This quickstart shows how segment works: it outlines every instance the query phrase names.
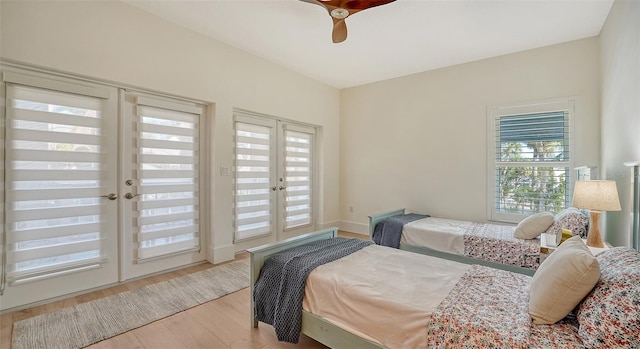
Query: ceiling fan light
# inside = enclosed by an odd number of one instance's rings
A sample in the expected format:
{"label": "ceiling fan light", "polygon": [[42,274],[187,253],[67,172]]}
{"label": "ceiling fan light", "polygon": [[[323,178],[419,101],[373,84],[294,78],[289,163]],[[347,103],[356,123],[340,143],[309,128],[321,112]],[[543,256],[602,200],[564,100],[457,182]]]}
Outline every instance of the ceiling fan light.
{"label": "ceiling fan light", "polygon": [[343,19],[349,16],[349,11],[345,9],[341,8],[336,8],[331,11],[330,14],[333,18],[339,19]]}

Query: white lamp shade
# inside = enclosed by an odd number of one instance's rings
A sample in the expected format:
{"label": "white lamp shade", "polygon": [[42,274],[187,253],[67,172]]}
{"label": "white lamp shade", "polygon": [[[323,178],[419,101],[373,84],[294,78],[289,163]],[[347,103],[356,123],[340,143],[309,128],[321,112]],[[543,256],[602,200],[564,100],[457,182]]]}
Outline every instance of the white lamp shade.
{"label": "white lamp shade", "polygon": [[607,180],[586,180],[584,181],[576,181],[573,196],[572,206],[578,208],[601,211],[620,211],[621,209],[616,183],[615,181]]}

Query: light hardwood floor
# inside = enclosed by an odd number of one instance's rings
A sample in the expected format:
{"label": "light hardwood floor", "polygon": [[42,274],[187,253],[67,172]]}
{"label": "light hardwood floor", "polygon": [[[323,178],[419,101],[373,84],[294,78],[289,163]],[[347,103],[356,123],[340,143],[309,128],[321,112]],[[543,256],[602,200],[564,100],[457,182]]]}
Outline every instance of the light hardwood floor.
{"label": "light hardwood floor", "polygon": [[[157,348],[165,348],[178,349],[182,348],[233,349],[254,349],[299,348],[311,349],[327,347],[303,335],[297,345],[279,342],[271,326],[261,323],[257,329],[251,327],[249,319],[250,297],[249,287],[239,291],[133,330],[100,342],[88,347],[92,349]],[[26,309],[0,315],[0,348],[10,348],[13,322],[125,291],[199,271],[211,267],[210,262],[143,279],[128,282],[105,289]],[[368,237],[358,234],[340,232],[340,236],[363,238]],[[248,252],[237,254],[235,260],[249,258]]]}

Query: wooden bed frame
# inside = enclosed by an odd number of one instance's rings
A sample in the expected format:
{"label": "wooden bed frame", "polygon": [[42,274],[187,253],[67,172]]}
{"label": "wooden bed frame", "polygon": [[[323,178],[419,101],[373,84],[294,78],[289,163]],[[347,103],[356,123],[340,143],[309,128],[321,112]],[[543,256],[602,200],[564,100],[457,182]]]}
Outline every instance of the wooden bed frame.
{"label": "wooden bed frame", "polygon": [[[531,276],[535,273],[535,269],[528,268],[489,261],[474,258],[462,255],[460,255],[439,251],[426,247],[410,245],[400,243],[400,249],[441,258],[455,261],[467,264],[477,264],[518,273]],[[376,224],[381,222],[390,217],[401,215],[405,214],[405,208],[369,216],[369,235],[372,239]]]}
{"label": "wooden bed frame", "polygon": [[[385,347],[377,343],[367,340],[349,332],[335,325],[328,321],[303,310],[302,319],[302,333],[327,346],[334,348],[373,349],[380,349]],[[309,233],[281,241],[246,250],[250,253],[251,293],[251,323],[254,328],[258,327],[258,321],[256,317],[256,310],[253,295],[254,288],[261,269],[266,259],[270,256],[291,248],[315,241],[332,238],[337,236],[338,228],[330,228],[313,233]]]}

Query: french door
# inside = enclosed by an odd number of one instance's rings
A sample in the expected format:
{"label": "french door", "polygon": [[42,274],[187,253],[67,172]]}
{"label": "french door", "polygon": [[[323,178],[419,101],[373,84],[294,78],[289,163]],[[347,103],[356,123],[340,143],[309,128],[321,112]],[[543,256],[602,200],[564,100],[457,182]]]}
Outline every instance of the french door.
{"label": "french door", "polygon": [[3,142],[5,158],[4,199],[5,210],[3,235],[4,239],[2,273],[2,310],[112,283],[118,281],[117,176],[117,143],[109,138],[117,132],[117,89],[103,86],[60,79],[50,79],[45,76],[4,71],[5,130]]}
{"label": "french door", "polygon": [[123,185],[122,220],[123,240],[121,249],[123,253],[122,273],[124,280],[203,260],[206,256],[203,247],[203,225],[199,212],[207,204],[200,188],[205,167],[201,165],[201,141],[204,137],[203,107],[197,104],[181,102],[135,92],[122,92],[123,117],[122,138],[123,156],[121,181]]}
{"label": "french door", "polygon": [[203,157],[204,110],[202,105],[164,97],[153,96],[87,81],[16,69],[3,70],[3,129],[1,135],[3,175],[2,198],[2,246],[1,309],[8,309],[102,286],[205,260],[203,231],[208,223],[198,213],[207,206],[202,187],[206,167],[201,164]]}
{"label": "french door", "polygon": [[314,230],[315,226],[316,191],[315,178],[315,127],[288,122],[236,110],[234,114],[235,144],[234,185],[234,228],[236,249],[241,250],[264,243],[284,239]]}

